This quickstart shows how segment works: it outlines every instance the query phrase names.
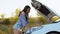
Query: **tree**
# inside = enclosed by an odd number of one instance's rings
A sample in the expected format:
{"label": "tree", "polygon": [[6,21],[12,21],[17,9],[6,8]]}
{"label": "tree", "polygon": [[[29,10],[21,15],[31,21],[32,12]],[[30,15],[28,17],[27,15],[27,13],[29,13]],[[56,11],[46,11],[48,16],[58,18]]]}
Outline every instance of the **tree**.
{"label": "tree", "polygon": [[37,15],[40,16],[42,15],[40,13],[37,9]]}
{"label": "tree", "polygon": [[12,15],[13,17],[10,17],[9,20],[12,26],[13,25],[14,25],[18,19],[19,12],[21,11],[18,7],[15,12],[15,16],[13,16],[13,12]]}
{"label": "tree", "polygon": [[5,14],[1,14],[2,20],[6,19],[5,18]]}
{"label": "tree", "polygon": [[15,24],[18,19],[19,14],[21,10],[18,8],[17,8],[15,12],[14,23],[15,21]]}
{"label": "tree", "polygon": [[6,18],[2,23],[6,25],[9,25],[10,23],[9,18]]}
{"label": "tree", "polygon": [[44,24],[48,23],[48,20],[43,16],[42,16],[38,18],[40,21],[41,22]]}
{"label": "tree", "polygon": [[18,8],[17,8],[15,12],[15,20],[18,20],[18,17],[21,10]]}
{"label": "tree", "polygon": [[18,16],[18,15],[21,10],[18,8],[17,8],[15,12],[16,16]]}

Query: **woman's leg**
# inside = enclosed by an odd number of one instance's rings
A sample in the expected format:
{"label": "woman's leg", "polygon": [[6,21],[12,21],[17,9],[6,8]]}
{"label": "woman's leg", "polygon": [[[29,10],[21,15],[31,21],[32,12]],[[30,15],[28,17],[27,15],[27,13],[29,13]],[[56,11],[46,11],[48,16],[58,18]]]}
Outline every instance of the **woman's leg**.
{"label": "woman's leg", "polygon": [[14,34],[22,34],[22,32],[17,29],[14,29]]}

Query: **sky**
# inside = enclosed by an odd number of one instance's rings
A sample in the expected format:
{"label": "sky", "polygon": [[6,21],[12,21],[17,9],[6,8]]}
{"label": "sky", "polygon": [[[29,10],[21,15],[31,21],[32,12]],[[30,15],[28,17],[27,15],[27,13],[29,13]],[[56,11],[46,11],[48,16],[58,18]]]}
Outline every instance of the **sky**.
{"label": "sky", "polygon": [[20,8],[22,11],[23,9],[26,5],[29,5],[31,8],[29,15],[33,16],[33,17],[37,16],[36,13],[37,13],[35,9],[31,6],[31,0],[0,0],[0,16],[1,14],[5,14],[6,19],[7,18],[10,17],[12,12],[16,12],[14,11],[18,8]]}
{"label": "sky", "polygon": [[[5,17],[10,17],[12,12],[13,12],[18,8],[20,8],[22,11],[23,9],[26,5],[28,5],[32,8],[31,9],[29,14],[32,16],[36,17],[37,15],[36,16],[37,13],[35,9],[31,6],[31,0],[0,0],[0,15],[3,14],[5,14]],[[45,5],[49,8],[56,14],[60,17],[60,0],[36,0],[38,1]]]}

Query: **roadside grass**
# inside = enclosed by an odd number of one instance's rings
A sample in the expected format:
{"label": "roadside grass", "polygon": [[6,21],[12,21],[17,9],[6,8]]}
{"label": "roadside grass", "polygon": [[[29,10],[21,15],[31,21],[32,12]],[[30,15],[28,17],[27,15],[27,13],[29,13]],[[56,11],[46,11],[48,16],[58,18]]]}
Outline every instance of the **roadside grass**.
{"label": "roadside grass", "polygon": [[[44,24],[47,24],[49,22],[43,17],[39,17],[37,18],[29,18],[29,19],[28,27],[29,25],[28,29],[29,28],[37,26],[40,26]],[[13,34],[13,25],[5,25],[1,24],[0,27],[0,34]]]}

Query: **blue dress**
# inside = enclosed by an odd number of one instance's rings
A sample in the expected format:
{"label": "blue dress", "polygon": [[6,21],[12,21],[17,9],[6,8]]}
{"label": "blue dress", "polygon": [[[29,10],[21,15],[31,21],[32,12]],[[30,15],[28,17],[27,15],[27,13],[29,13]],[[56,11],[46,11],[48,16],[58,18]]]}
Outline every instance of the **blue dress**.
{"label": "blue dress", "polygon": [[26,26],[27,26],[27,22],[25,16],[26,15],[21,13],[18,20],[13,27],[15,29],[20,29]]}

